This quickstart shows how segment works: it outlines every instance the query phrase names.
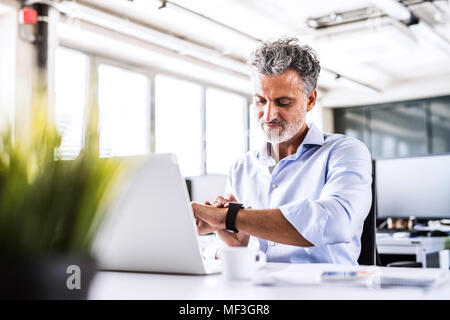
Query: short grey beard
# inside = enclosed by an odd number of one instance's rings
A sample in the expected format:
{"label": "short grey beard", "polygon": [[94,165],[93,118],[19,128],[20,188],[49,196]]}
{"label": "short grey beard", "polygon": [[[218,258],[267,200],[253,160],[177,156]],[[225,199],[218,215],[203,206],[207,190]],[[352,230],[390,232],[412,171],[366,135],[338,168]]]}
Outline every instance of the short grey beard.
{"label": "short grey beard", "polygon": [[300,119],[296,119],[290,123],[283,125],[283,129],[280,134],[279,130],[265,129],[263,123],[259,123],[267,142],[277,144],[285,142],[289,140],[295,136],[299,132],[304,122]]}

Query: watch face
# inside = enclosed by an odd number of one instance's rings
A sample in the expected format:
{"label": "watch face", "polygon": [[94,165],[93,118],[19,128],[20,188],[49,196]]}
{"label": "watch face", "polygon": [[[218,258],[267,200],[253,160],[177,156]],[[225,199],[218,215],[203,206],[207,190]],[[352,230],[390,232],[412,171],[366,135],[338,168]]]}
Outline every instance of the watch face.
{"label": "watch face", "polygon": [[233,229],[225,229],[227,232],[232,233],[238,233],[238,231]]}

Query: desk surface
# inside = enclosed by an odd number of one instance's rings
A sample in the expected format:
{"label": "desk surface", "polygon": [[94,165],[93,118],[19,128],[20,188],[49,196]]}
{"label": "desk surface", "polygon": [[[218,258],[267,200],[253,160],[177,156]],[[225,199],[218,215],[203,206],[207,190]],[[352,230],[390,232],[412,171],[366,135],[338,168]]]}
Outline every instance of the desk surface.
{"label": "desk surface", "polygon": [[[426,290],[418,288],[397,288],[375,289],[326,284],[306,285],[279,284],[272,286],[265,286],[255,285],[250,281],[228,282],[220,274],[200,276],[190,275],[176,275],[145,273],[111,272],[103,271],[97,275],[91,287],[89,299],[139,299],[162,300],[214,300],[218,299],[229,300],[234,299],[238,300],[253,299],[281,300],[312,299],[437,299],[450,299],[450,283]],[[264,270],[269,272],[286,268],[287,264],[269,263]]]}
{"label": "desk surface", "polygon": [[403,245],[420,244],[426,246],[437,246],[444,248],[445,243],[448,237],[412,237],[396,238],[391,235],[387,234],[377,234],[376,241],[378,245]]}
{"label": "desk surface", "polygon": [[411,254],[417,256],[417,260],[423,263],[424,267],[426,267],[426,260],[425,255],[431,253],[438,252],[445,249],[445,244],[448,237],[416,237],[396,238],[387,234],[377,234],[376,240],[378,252],[380,254]]}

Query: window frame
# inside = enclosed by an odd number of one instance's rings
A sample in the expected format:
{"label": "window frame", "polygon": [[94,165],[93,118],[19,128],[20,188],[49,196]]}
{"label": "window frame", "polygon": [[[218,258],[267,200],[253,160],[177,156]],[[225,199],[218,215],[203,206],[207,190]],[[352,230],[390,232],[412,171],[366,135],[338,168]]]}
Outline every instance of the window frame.
{"label": "window frame", "polygon": [[[242,103],[242,113],[243,111],[242,117],[244,138],[243,145],[244,153],[249,151],[249,138],[250,134],[249,119],[249,102],[244,96],[237,94],[237,95],[240,99]],[[215,90],[228,94],[230,93],[230,91],[225,90],[221,89],[217,89],[217,87],[209,86],[204,88],[203,96],[204,100],[204,114],[201,116],[204,118],[203,127],[204,133],[203,131],[204,139],[203,139],[205,146],[205,150],[206,152],[207,145],[206,125],[207,113],[206,103],[207,101],[206,97],[208,89]],[[206,163],[207,155],[205,151],[203,152],[205,159],[204,163],[206,167],[207,172],[207,167]],[[215,174],[218,172],[213,172],[211,173]],[[231,92],[235,96],[236,94]]]}
{"label": "window frame", "polygon": [[[85,75],[85,95],[83,104],[82,108],[83,116],[81,128],[82,128],[81,139],[81,151],[86,145],[86,132],[87,124],[89,109],[89,105],[91,90],[90,82],[91,78],[90,72],[91,72],[92,61],[92,57],[88,54],[83,51],[75,49],[70,47],[64,46],[58,46],[55,51],[59,48],[66,50],[73,51],[77,53],[80,53],[86,56]],[[52,104],[53,110],[50,110],[52,117],[55,117],[56,105],[56,91],[55,91],[52,98],[54,103]],[[55,81],[56,79],[56,71],[55,73]],[[57,85],[54,85],[55,90]],[[56,58],[56,51],[55,56]]]}
{"label": "window frame", "polygon": [[[154,119],[154,114],[152,114],[152,109],[154,109],[154,105],[152,102],[154,94],[154,75],[151,75],[147,70],[143,70],[133,65],[123,63],[103,56],[93,55],[93,65],[95,69],[96,77],[95,88],[96,96],[94,101],[99,102],[98,96],[99,88],[99,69],[100,65],[106,65],[118,68],[135,73],[145,76],[147,79],[146,97],[147,103],[147,117],[149,118],[147,122],[146,134],[147,146],[147,153],[151,153],[154,152],[154,120],[152,123],[152,119]],[[153,151],[152,148],[152,142],[153,144]]]}
{"label": "window frame", "polygon": [[[159,67],[144,65],[137,63],[114,57],[114,58],[89,50],[66,44],[57,46],[61,48],[76,51],[86,55],[88,58],[86,87],[87,97],[84,107],[85,113],[83,128],[86,128],[87,115],[89,114],[89,102],[94,101],[98,104],[98,82],[99,78],[98,69],[101,64],[111,65],[112,66],[141,74],[148,78],[148,102],[149,118],[147,131],[149,144],[149,153],[155,153],[155,144],[156,140],[155,127],[155,81],[157,75],[162,75],[193,83],[201,87],[201,112],[202,138],[201,175],[207,175],[206,156],[206,92],[208,88],[220,90],[243,97],[244,127],[244,140],[245,152],[249,151],[250,113],[250,107],[252,103],[252,98],[250,95],[205,81],[174,72],[171,72]],[[83,139],[83,148],[85,145],[85,139]],[[85,129],[82,136],[85,137]]]}

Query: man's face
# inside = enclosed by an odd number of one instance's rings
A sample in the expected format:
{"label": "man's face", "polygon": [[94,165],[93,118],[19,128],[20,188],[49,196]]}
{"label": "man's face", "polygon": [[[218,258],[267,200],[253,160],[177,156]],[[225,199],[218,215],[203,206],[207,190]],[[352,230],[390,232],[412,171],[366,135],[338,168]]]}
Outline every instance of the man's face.
{"label": "man's face", "polygon": [[314,107],[317,95],[316,90],[305,96],[303,89],[303,82],[299,76],[295,71],[291,70],[279,76],[269,76],[259,73],[253,74],[252,78],[254,95],[253,96],[253,102],[257,119],[263,131],[267,141],[273,143],[281,143],[291,139],[304,127],[306,119],[306,113]]}

